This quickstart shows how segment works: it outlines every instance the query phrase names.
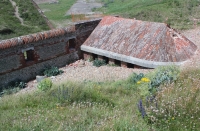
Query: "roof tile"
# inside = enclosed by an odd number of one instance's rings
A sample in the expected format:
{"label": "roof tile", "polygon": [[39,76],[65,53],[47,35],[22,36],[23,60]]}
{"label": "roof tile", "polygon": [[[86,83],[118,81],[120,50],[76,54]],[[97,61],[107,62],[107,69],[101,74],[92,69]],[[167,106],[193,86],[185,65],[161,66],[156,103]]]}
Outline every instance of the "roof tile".
{"label": "roof tile", "polygon": [[168,27],[166,24],[162,23],[151,22],[135,20],[131,19],[119,18],[111,16],[105,16],[91,34],[87,40],[85,41],[83,45],[107,51],[111,51],[111,52],[146,60],[148,61],[163,62],[179,62],[184,61],[188,59],[193,55],[197,48],[197,46],[182,35],[173,29]]}
{"label": "roof tile", "polygon": [[69,33],[75,32],[75,28],[74,26],[70,26],[72,27],[64,28],[56,29],[48,31],[41,32],[33,34],[23,36],[19,37],[17,37],[10,39],[0,41],[0,49],[4,49],[13,47],[19,45],[26,44],[39,41],[45,39],[52,38],[57,36],[62,35]]}

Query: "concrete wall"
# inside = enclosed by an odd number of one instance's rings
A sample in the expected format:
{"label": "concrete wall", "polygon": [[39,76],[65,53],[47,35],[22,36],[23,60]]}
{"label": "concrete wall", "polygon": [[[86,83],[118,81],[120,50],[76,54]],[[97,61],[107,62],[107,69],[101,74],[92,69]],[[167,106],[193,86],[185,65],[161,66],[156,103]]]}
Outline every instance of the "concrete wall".
{"label": "concrete wall", "polygon": [[[45,67],[54,66],[61,67],[80,58],[81,56],[80,47],[87,38],[91,33],[100,21],[100,20],[94,20],[75,24],[75,25],[68,28],[57,29],[30,35],[24,36],[19,37],[6,40],[0,41],[0,90],[4,86],[8,85],[8,83],[16,80],[27,81],[35,78],[35,76],[39,74]],[[72,50],[69,46],[73,46]]]}

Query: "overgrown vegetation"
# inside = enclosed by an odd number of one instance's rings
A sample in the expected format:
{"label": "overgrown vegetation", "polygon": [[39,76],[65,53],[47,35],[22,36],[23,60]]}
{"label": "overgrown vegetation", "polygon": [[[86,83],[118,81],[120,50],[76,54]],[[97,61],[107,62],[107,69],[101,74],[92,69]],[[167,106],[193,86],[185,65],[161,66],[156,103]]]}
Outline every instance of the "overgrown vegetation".
{"label": "overgrown vegetation", "polygon": [[162,130],[167,130],[171,131],[176,130],[181,130],[185,131],[192,130],[200,130],[200,126],[199,121],[200,117],[200,111],[199,107],[200,107],[199,99],[200,93],[199,91],[200,87],[199,88],[200,80],[200,70],[198,69],[194,69],[190,70],[182,71],[178,79],[174,82],[170,84],[161,86],[161,91],[157,92],[155,99],[146,102],[148,103],[146,107],[147,116],[148,123]]}
{"label": "overgrown vegetation", "polygon": [[52,82],[50,78],[46,78],[44,79],[38,83],[37,88],[42,91],[46,91],[50,89],[51,88],[53,83]]}
{"label": "overgrown vegetation", "polygon": [[[199,118],[200,114],[199,107],[199,99],[200,69],[179,71],[178,67],[171,66],[169,67],[161,67],[147,74],[134,74],[126,80],[111,82],[82,82],[76,83],[68,82],[57,85],[55,85],[44,92],[35,92],[31,94],[21,95],[11,95],[5,96],[0,99],[0,122],[1,120],[0,126],[2,130],[27,130],[31,129],[40,130],[102,130],[139,130],[143,131],[154,130],[164,130],[168,131],[181,130],[200,130]],[[163,81],[159,85],[153,88],[159,89],[152,93],[150,89],[151,83],[155,80]]]}
{"label": "overgrown vegetation", "polygon": [[16,93],[22,89],[26,87],[26,83],[22,81],[18,80],[15,80],[17,81],[10,82],[8,86],[2,88],[2,90],[0,90],[0,97],[4,95],[8,95]]}
{"label": "overgrown vegetation", "polygon": [[61,74],[64,72],[61,70],[59,70],[59,68],[54,66],[50,66],[52,67],[45,68],[43,72],[43,76],[44,75],[48,77],[52,76],[56,76]]}
{"label": "overgrown vegetation", "polygon": [[1,11],[0,20],[0,40],[6,39],[19,36],[33,33],[38,32],[45,30],[48,30],[49,28],[45,22],[45,21],[31,2],[31,0],[12,0],[15,1],[17,6],[19,7],[19,12],[24,21],[24,24],[26,25],[21,25],[20,21],[19,20],[15,15],[14,12],[15,12],[14,8],[9,0],[1,0],[0,3],[0,13]]}
{"label": "overgrown vegetation", "polygon": [[105,60],[95,59],[93,62],[93,66],[99,67],[105,65],[106,65],[106,61]]}
{"label": "overgrown vegetation", "polygon": [[105,4],[104,5],[100,10],[106,14],[110,14],[119,15],[124,17],[135,18],[141,20],[150,21],[161,22],[165,22],[174,28],[179,29],[187,29],[192,27],[194,23],[193,19],[199,19],[199,17],[200,7],[199,9],[200,1],[198,0],[101,0],[101,2]]}

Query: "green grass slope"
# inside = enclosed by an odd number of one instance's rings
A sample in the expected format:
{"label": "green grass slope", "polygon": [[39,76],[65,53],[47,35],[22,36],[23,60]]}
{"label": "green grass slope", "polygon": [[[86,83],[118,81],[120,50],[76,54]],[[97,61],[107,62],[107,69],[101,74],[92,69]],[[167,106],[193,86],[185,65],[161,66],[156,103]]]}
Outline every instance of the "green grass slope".
{"label": "green grass slope", "polygon": [[39,4],[39,6],[42,10],[46,11],[44,13],[47,17],[54,25],[54,26],[58,27],[63,26],[67,26],[69,22],[69,19],[71,19],[71,16],[67,16],[66,13],[70,8],[77,0],[59,0],[59,3],[53,4],[45,3]]}
{"label": "green grass slope", "polygon": [[200,1],[198,0],[101,0],[104,4],[103,8],[99,9],[106,14],[110,14],[119,15],[124,17],[135,18],[139,20],[151,21],[160,22],[165,22],[172,26],[173,27],[179,29],[187,29],[192,27],[193,23],[193,19],[199,19],[200,13],[200,9],[199,4],[200,6]]}
{"label": "green grass slope", "polygon": [[154,131],[200,131],[200,125],[199,121],[200,117],[199,101],[200,95],[200,69],[185,70],[181,71],[176,67],[161,67],[145,75],[138,75],[134,74],[126,80],[111,82],[84,82],[74,83],[68,82],[58,85],[54,85],[51,89],[43,91],[37,90],[37,91],[24,94],[20,94],[6,95],[0,98],[0,129],[13,131],[24,130],[36,130],[61,131],[65,130],[74,131],[94,131],[98,130],[103,131]]}
{"label": "green grass slope", "polygon": [[48,30],[49,28],[46,23],[42,16],[41,16],[37,10],[33,5],[31,1],[32,0],[14,0],[19,8],[20,17],[24,20],[24,25],[21,25],[21,24],[18,18],[16,17],[15,16],[14,12],[15,12],[14,8],[9,0],[1,0],[0,3],[0,40],[6,39],[23,35],[31,34],[32,33],[39,32],[44,30]]}

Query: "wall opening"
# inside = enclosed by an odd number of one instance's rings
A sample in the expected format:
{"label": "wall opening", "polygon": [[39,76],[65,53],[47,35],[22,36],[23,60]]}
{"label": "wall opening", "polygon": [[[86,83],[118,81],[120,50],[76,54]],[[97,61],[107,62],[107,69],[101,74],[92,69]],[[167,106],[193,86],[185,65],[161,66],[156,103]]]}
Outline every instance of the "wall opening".
{"label": "wall opening", "polygon": [[33,61],[34,61],[34,50],[27,50],[23,52],[24,58],[26,62]]}
{"label": "wall opening", "polygon": [[94,60],[98,58],[98,55],[94,54],[92,54],[92,59]]}
{"label": "wall opening", "polygon": [[75,49],[76,47],[76,41],[74,37],[73,39],[69,39],[69,49]]}
{"label": "wall opening", "polygon": [[121,61],[117,60],[114,60],[115,65],[120,66],[121,66]]}
{"label": "wall opening", "polygon": [[134,68],[134,64],[128,63],[127,64],[127,68]]}
{"label": "wall opening", "polygon": [[107,64],[108,64],[109,60],[109,58],[104,56],[103,57],[103,61],[104,59]]}
{"label": "wall opening", "polygon": [[69,39],[68,44],[69,51],[70,53],[76,51],[76,39],[74,37],[73,39]]}

